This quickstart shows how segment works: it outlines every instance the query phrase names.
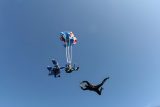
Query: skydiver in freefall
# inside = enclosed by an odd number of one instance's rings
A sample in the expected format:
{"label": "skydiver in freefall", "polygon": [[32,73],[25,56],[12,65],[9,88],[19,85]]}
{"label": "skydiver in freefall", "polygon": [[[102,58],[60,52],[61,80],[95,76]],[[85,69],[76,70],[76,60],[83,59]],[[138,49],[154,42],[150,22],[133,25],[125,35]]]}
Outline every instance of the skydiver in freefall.
{"label": "skydiver in freefall", "polygon": [[77,67],[75,67],[75,63],[73,67],[71,64],[67,64],[65,68],[66,73],[70,73],[74,71],[78,71],[79,70],[79,66]]}
{"label": "skydiver in freefall", "polygon": [[49,75],[48,73],[49,76],[54,75],[55,79],[56,77],[60,77],[61,68],[62,69],[66,67],[59,67],[58,62],[57,61],[53,59],[52,62],[54,65],[54,67],[52,67],[48,66],[47,68],[49,71]]}
{"label": "skydiver in freefall", "polygon": [[[107,79],[109,79],[109,77],[105,78],[100,84],[96,85],[94,85],[90,83],[87,81],[82,81],[80,84],[81,89],[84,90],[88,90],[96,92],[98,95],[101,95],[101,93],[103,89],[102,85],[106,82]],[[84,85],[84,86],[83,87],[83,85]]]}

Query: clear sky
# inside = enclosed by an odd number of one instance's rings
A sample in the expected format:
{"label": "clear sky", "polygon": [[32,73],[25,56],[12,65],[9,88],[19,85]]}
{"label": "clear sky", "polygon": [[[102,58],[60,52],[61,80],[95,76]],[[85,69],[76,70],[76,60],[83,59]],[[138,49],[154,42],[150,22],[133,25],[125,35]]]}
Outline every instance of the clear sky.
{"label": "clear sky", "polygon": [[[160,0],[0,0],[0,106],[3,107],[159,107],[160,103],[160,22]],[[66,63],[65,54],[65,50],[59,38],[59,32],[68,30],[66,31],[72,31],[77,35],[78,43],[73,48],[73,63],[80,65],[80,70],[71,74],[62,73],[61,78],[48,77],[46,66],[53,64],[49,61],[53,58],[57,59],[60,65],[64,65]],[[110,80],[105,83],[103,92],[101,96],[98,96],[95,92],[84,91],[80,89],[79,84],[82,80],[87,80],[93,83],[98,83],[107,76],[110,76]]]}

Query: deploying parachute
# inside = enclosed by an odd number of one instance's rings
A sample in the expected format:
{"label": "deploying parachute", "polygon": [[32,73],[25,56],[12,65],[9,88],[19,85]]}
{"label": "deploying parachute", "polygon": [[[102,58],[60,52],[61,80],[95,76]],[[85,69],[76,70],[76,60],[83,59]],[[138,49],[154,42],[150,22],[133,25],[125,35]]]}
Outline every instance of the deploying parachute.
{"label": "deploying parachute", "polygon": [[67,64],[70,65],[71,65],[72,61],[72,45],[75,45],[77,43],[77,39],[73,33],[74,32],[61,32],[60,35],[60,40],[63,41],[64,45],[64,46],[66,49],[66,56]]}

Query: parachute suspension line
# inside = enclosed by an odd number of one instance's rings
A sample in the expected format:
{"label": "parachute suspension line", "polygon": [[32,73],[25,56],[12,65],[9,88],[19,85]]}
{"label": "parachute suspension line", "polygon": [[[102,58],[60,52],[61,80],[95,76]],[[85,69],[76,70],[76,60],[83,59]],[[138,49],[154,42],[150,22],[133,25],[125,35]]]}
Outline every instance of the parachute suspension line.
{"label": "parachute suspension line", "polygon": [[[67,51],[65,49],[66,55],[66,61],[67,59]],[[65,48],[66,48],[66,47],[65,46]]]}
{"label": "parachute suspension line", "polygon": [[72,44],[71,47],[71,53],[70,51],[71,55],[71,63],[72,61]]}
{"label": "parachute suspension line", "polygon": [[69,63],[69,53],[68,49],[69,51],[69,46],[67,46],[67,56],[68,60],[67,63]]}
{"label": "parachute suspension line", "polygon": [[68,54],[69,64],[71,64],[71,53],[70,52],[71,42],[69,38],[69,43],[68,50]]}
{"label": "parachute suspension line", "polygon": [[68,62],[68,56],[67,45],[66,46],[66,54],[67,64]]}
{"label": "parachute suspension line", "polygon": [[70,63],[70,56],[69,49],[70,49],[68,45],[67,47],[67,53],[68,57],[67,55],[68,59],[68,62],[66,63]]}
{"label": "parachute suspension line", "polygon": [[71,56],[70,50],[70,46],[68,47],[68,51],[69,55],[68,53],[69,61],[70,65],[71,63],[71,59],[70,54]]}

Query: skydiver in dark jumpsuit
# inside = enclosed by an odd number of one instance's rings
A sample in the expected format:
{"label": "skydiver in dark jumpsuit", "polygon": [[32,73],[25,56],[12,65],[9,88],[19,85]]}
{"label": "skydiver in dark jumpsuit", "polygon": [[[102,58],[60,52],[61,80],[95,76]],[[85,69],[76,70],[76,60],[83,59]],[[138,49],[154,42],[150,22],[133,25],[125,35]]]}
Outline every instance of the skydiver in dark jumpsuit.
{"label": "skydiver in dark jumpsuit", "polygon": [[79,84],[83,84],[86,83],[83,88],[83,86],[80,86],[82,90],[87,90],[94,91],[99,95],[101,95],[102,90],[103,90],[102,86],[106,81],[106,80],[110,78],[108,77],[104,79],[100,84],[96,85],[94,85],[90,83],[87,81],[83,81]]}
{"label": "skydiver in dark jumpsuit", "polygon": [[54,75],[55,79],[56,77],[60,77],[61,69],[66,68],[64,67],[59,67],[58,62],[57,61],[53,59],[52,62],[54,65],[54,67],[52,67],[48,66],[47,69],[49,70],[49,74],[47,75],[51,76],[49,75]]}

